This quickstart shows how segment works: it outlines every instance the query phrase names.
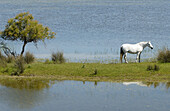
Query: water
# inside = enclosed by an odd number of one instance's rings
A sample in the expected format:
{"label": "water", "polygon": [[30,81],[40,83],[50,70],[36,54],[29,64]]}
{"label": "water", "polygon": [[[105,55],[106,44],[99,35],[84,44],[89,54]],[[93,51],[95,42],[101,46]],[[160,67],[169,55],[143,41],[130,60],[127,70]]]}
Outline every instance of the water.
{"label": "water", "polygon": [[[170,27],[169,23],[170,19],[170,4],[169,0],[35,0],[7,0],[9,1],[0,0],[0,30],[3,30],[6,24],[8,19],[16,16],[16,14],[29,11],[34,17],[37,20],[44,25],[47,26],[57,33],[56,40],[46,41],[46,48],[42,43],[38,43],[38,49],[31,43],[27,45],[26,50],[32,52],[39,58],[50,58],[52,52],[63,51],[65,56],[71,61],[92,60],[109,60],[118,59],[119,55],[119,49],[122,43],[136,43],[142,41],[151,41],[155,49],[151,51],[148,47],[142,55],[142,58],[148,58],[155,57],[158,50],[164,46],[169,47],[170,37]],[[18,42],[8,42],[11,47],[15,47],[15,49],[19,54],[21,47],[22,43]],[[134,55],[128,56],[134,58]]]}
{"label": "water", "polygon": [[19,79],[20,80],[1,80],[0,85],[0,107],[1,107],[0,111],[45,111],[49,110],[70,111],[95,111],[93,110],[100,111],[114,111],[112,110],[121,111],[168,111],[170,108],[170,83],[138,82],[125,82],[121,83],[99,82],[92,82],[70,81],[43,81],[31,80],[31,81]]}

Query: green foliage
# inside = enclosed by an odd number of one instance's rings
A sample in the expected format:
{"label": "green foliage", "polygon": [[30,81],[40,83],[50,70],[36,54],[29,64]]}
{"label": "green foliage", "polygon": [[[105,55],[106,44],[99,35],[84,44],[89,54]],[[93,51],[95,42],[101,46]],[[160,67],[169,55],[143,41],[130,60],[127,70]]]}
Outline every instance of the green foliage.
{"label": "green foliage", "polygon": [[55,53],[52,53],[52,61],[55,63],[65,63],[66,60],[63,55],[63,52],[59,52]]}
{"label": "green foliage", "polygon": [[158,55],[157,60],[162,63],[170,63],[170,50],[167,49],[169,48],[163,48],[163,49],[159,51]]}
{"label": "green foliage", "polygon": [[24,57],[24,61],[28,64],[32,63],[33,61],[34,63],[35,58],[33,54],[29,52],[26,52]]}
{"label": "green foliage", "polygon": [[43,41],[46,39],[51,39],[55,38],[55,33],[51,31],[48,27],[46,27],[41,24],[39,24],[37,20],[34,20],[33,15],[28,12],[24,12],[26,13],[21,13],[17,15],[16,16],[16,17],[9,19],[6,26],[5,25],[5,30],[1,32],[1,37],[6,40],[10,40],[14,41],[19,40],[23,42],[24,42],[23,49],[22,47],[21,56],[24,52],[24,49],[26,44],[30,42],[38,43],[36,42],[41,41],[45,42]]}

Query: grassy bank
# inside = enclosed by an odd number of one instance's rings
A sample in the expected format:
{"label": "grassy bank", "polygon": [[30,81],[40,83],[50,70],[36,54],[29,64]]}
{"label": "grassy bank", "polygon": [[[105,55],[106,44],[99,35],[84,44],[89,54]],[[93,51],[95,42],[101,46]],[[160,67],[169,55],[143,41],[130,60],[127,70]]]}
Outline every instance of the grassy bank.
{"label": "grassy bank", "polygon": [[[54,64],[46,64],[42,62],[36,62],[34,63],[25,65],[25,69],[24,73],[21,74],[20,77],[27,78],[42,78],[46,79],[67,80],[71,80],[92,81],[152,81],[169,82],[170,80],[170,63],[149,63],[147,62],[143,63],[139,63],[119,64],[111,64],[91,63],[84,63],[86,64],[80,63],[74,63]],[[7,64],[7,67],[1,67],[0,70],[0,78],[8,77],[17,78],[19,78],[15,76],[11,76],[12,71],[14,70],[12,66],[12,64]],[[159,70],[149,69],[148,71],[148,67],[154,67],[155,65],[159,67]]]}

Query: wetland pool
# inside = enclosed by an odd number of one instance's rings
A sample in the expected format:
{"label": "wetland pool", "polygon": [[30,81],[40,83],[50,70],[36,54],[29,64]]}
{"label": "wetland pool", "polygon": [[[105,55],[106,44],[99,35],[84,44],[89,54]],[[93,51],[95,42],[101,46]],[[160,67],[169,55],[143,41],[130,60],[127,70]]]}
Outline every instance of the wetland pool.
{"label": "wetland pool", "polygon": [[65,81],[54,81],[46,80],[48,81],[40,80],[42,81],[34,80],[26,81],[22,80],[16,80],[8,81],[0,80],[0,107],[1,107],[0,111],[52,111],[56,110],[61,111],[168,111],[170,108],[170,82],[165,83],[153,82],[123,82],[119,83],[109,82],[99,82]]}

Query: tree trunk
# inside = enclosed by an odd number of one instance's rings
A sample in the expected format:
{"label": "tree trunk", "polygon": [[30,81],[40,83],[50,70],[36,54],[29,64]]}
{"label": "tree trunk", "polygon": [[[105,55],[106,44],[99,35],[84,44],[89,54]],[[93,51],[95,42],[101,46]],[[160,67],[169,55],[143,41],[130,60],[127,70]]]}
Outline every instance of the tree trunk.
{"label": "tree trunk", "polygon": [[24,42],[21,53],[21,57],[23,55],[25,47],[27,43],[28,42]]}

